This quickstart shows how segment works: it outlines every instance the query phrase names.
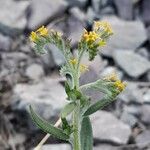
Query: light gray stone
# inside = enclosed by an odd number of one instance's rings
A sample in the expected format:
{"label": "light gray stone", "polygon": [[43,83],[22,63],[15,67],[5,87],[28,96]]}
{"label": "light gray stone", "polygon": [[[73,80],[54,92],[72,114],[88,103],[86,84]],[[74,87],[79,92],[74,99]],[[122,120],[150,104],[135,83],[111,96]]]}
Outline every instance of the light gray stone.
{"label": "light gray stone", "polygon": [[123,19],[128,20],[132,20],[133,18],[133,4],[132,0],[114,0],[115,6],[116,6],[119,17],[121,17]]}
{"label": "light gray stone", "polygon": [[92,149],[94,150],[120,150],[116,147],[111,145],[101,144],[99,145],[97,145],[97,146]]}
{"label": "light gray stone", "polygon": [[47,145],[43,145],[41,150],[52,150],[50,149],[55,150],[61,150],[59,149],[64,150],[71,150],[71,146],[70,146],[67,144],[45,144]]}
{"label": "light gray stone", "polygon": [[142,14],[141,12],[143,20],[143,21],[148,24],[150,23],[150,14],[149,16],[150,10],[150,1],[148,0],[143,0],[141,5],[142,9]]}
{"label": "light gray stone", "polygon": [[145,130],[145,131],[138,135],[135,140],[138,146],[141,148],[143,147],[144,149],[145,146],[149,146],[150,144],[150,139],[149,141],[150,137],[150,131],[149,130]]}
{"label": "light gray stone", "polygon": [[116,63],[130,76],[134,78],[138,78],[139,77],[145,73],[150,69],[150,61],[149,61],[145,58],[141,56],[140,55],[133,52],[134,51],[127,51],[129,50],[120,51],[118,50],[114,52],[113,57]]}
{"label": "light gray stone", "polygon": [[30,8],[31,14],[28,19],[28,23],[27,27],[32,30],[44,24],[45,23],[49,20],[51,20],[55,18],[56,17],[61,15],[62,16],[67,7],[67,2],[63,0],[54,0],[56,1],[48,0],[32,0],[31,3],[31,4]]}
{"label": "light gray stone", "polygon": [[119,49],[120,50],[129,49],[134,50],[140,46],[143,43],[147,40],[147,36],[146,31],[144,25],[141,21],[125,21],[118,18],[114,16],[110,16],[108,17],[104,17],[102,20],[108,21],[111,25],[114,33],[110,38],[110,39],[107,44],[102,50],[102,54],[107,55],[105,56],[111,57],[115,50]]}
{"label": "light gray stone", "polygon": [[102,140],[105,140],[114,142],[122,144],[126,144],[128,140],[131,133],[131,130],[129,126],[116,118],[115,116],[108,112],[104,111],[98,111],[98,112],[92,115],[91,117],[93,128],[93,132],[94,138]]}
{"label": "light gray stone", "polygon": [[118,96],[120,100],[125,102],[126,103],[130,103],[143,104],[143,94],[141,90],[139,89],[137,84],[136,83],[128,82],[126,87],[124,91]]}
{"label": "light gray stone", "polygon": [[10,51],[12,43],[12,41],[9,37],[5,36],[4,37],[1,33],[0,36],[0,52],[1,50],[4,51]]}
{"label": "light gray stone", "polygon": [[58,117],[60,110],[65,104],[66,102],[66,97],[67,97],[63,86],[60,84],[58,79],[46,78],[44,78],[44,79],[37,83],[33,84],[17,84],[14,88],[13,100],[12,102],[15,110],[16,109],[19,111],[26,111],[28,110],[28,106],[29,104],[32,105],[36,112],[38,112],[40,116],[45,117],[43,118],[49,119],[54,117]]}
{"label": "light gray stone", "polygon": [[24,29],[26,25],[27,22],[26,17],[26,11],[29,5],[29,1],[23,1],[7,0],[1,0],[0,3],[0,22],[5,25],[13,28]]}
{"label": "light gray stone", "polygon": [[143,96],[143,100],[145,104],[146,103],[150,104],[150,89],[148,90],[147,91]]}
{"label": "light gray stone", "polygon": [[150,116],[149,118],[150,114],[150,105],[146,104],[144,104],[141,109],[142,109],[142,114],[141,118],[142,122],[148,125],[150,125]]}
{"label": "light gray stone", "polygon": [[31,64],[31,65],[27,67],[26,72],[26,76],[30,78],[32,80],[38,81],[39,80],[43,77],[44,77],[44,72],[43,67],[39,64]]}

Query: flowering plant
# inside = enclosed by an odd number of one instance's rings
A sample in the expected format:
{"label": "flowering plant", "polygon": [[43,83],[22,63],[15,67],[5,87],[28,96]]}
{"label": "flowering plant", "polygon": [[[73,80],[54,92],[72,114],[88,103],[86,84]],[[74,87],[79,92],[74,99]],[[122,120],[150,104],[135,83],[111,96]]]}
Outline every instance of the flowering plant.
{"label": "flowering plant", "polygon": [[[76,58],[72,55],[71,51],[70,40],[63,38],[62,34],[53,30],[48,31],[48,29],[43,26],[36,31],[31,33],[30,38],[34,45],[36,52],[41,54],[45,52],[45,44],[53,44],[58,47],[64,56],[66,63],[60,70],[61,75],[66,76],[65,89],[67,96],[68,103],[64,107],[61,112],[59,120],[53,125],[43,119],[36,114],[30,105],[30,113],[33,120],[37,126],[45,132],[48,133],[44,139],[40,143],[35,149],[40,149],[41,145],[45,142],[50,135],[54,136],[60,139],[68,142],[72,145],[74,150],[92,150],[93,144],[92,128],[89,116],[114,101],[117,95],[122,92],[126,85],[125,83],[118,79],[115,73],[108,76],[104,78],[100,79],[95,82],[80,86],[79,81],[80,76],[82,72],[88,71],[88,66],[81,64],[81,60],[84,53],[88,53],[89,61],[92,61],[98,53],[98,50],[104,46],[109,38],[113,33],[111,27],[108,22],[102,21],[95,21],[94,23],[93,30],[91,31],[84,30],[83,34],[78,44],[78,54]],[[97,101],[96,103],[92,104],[90,98],[82,92],[88,89],[97,90],[106,94],[102,99]],[[68,118],[69,115],[73,115],[70,121]],[[60,128],[57,127],[60,125]]]}

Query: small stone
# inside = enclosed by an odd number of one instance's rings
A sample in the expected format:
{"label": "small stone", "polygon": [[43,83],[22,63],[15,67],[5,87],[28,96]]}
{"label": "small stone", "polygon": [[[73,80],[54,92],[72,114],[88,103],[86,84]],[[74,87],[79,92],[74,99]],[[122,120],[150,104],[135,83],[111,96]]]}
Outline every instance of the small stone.
{"label": "small stone", "polygon": [[114,0],[115,6],[116,6],[119,17],[121,17],[123,19],[128,20],[132,20],[133,18],[133,4],[132,0]]}
{"label": "small stone", "polygon": [[71,146],[70,146],[67,144],[46,144],[48,145],[43,145],[41,150],[52,150],[50,149],[55,150],[61,150],[59,149],[64,150],[71,150]]}
{"label": "small stone", "polygon": [[27,28],[31,30],[35,30],[38,27],[42,25],[48,21],[48,20],[52,20],[53,19],[57,16],[57,17],[61,15],[62,16],[67,7],[67,2],[63,0],[54,0],[56,1],[49,0],[51,1],[47,0],[42,0],[42,3],[41,0],[32,0],[31,3],[30,9],[31,13],[31,14],[28,19],[28,23]]}
{"label": "small stone", "polygon": [[107,44],[102,50],[102,54],[108,57],[111,57],[115,50],[123,50],[125,49],[134,50],[140,46],[143,43],[147,40],[147,37],[146,30],[143,23],[140,21],[125,21],[118,18],[114,16],[110,16],[108,17],[104,17],[102,20],[108,21],[111,25],[114,33],[110,38],[110,39]]}
{"label": "small stone", "polygon": [[144,103],[146,103],[150,104],[150,89],[144,94],[143,99]]}
{"label": "small stone", "polygon": [[149,54],[147,49],[145,48],[141,48],[139,49],[138,50],[138,54],[139,54],[147,59],[149,59]]}
{"label": "small stone", "polygon": [[[75,17],[81,21],[86,20],[86,17],[84,12],[82,11],[80,11],[82,10],[77,7],[74,7],[70,9],[70,11],[71,15]],[[81,26],[81,28],[82,28],[82,27]]]}
{"label": "small stone", "polygon": [[29,5],[29,1],[23,1],[7,0],[1,0],[0,3],[0,23],[1,23],[12,28],[24,29],[26,25],[27,21],[26,16],[26,11]]}
{"label": "small stone", "polygon": [[142,113],[141,118],[142,122],[146,124],[146,125],[150,125],[150,116],[149,118],[150,114],[150,105],[146,104],[144,104],[141,109],[142,109]]}
{"label": "small stone", "polygon": [[26,76],[30,78],[32,80],[38,81],[44,76],[44,72],[43,67],[39,64],[33,64],[29,66],[28,66],[26,70]]}
{"label": "small stone", "polygon": [[9,37],[5,36],[4,37],[1,33],[0,35],[0,50],[5,51],[10,51],[12,43],[12,41]]}
{"label": "small stone", "polygon": [[123,51],[118,50],[114,52],[113,57],[116,63],[130,76],[134,78],[138,78],[139,77],[145,73],[150,69],[150,61],[149,61],[145,58],[141,56],[140,55],[128,50],[124,51]]}
{"label": "small stone", "polygon": [[69,26],[68,31],[68,38],[71,39],[71,43],[73,46],[77,44],[77,43],[81,38],[83,31],[84,27],[84,23],[80,21],[80,20],[75,17],[70,17],[67,22],[68,22],[68,28]]}
{"label": "small stone", "polygon": [[127,82],[127,85],[124,91],[118,96],[120,100],[126,103],[132,103],[139,104],[143,104],[143,94],[141,90],[139,89],[137,84],[135,83]]}
{"label": "small stone", "polygon": [[120,150],[116,147],[111,145],[103,144],[99,144],[101,145],[97,145],[97,146],[92,149],[94,150]]}
{"label": "small stone", "polygon": [[92,123],[93,127],[93,132],[94,138],[101,140],[104,140],[114,142],[120,144],[126,144],[128,140],[131,133],[131,130],[129,126],[116,118],[115,116],[108,112],[104,111],[99,111],[97,112],[91,116]]}
{"label": "small stone", "polygon": [[145,23],[150,24],[150,14],[149,16],[150,12],[150,1],[148,0],[143,0],[142,3],[142,16],[143,20]]}
{"label": "small stone", "polygon": [[127,124],[131,127],[134,127],[135,125],[138,121],[138,119],[133,115],[128,112],[124,111],[121,115],[120,120]]}
{"label": "small stone", "polygon": [[143,147],[149,146],[150,142],[149,138],[150,140],[150,131],[149,130],[145,130],[145,131],[138,135],[135,140],[137,144],[140,148],[145,148]]}

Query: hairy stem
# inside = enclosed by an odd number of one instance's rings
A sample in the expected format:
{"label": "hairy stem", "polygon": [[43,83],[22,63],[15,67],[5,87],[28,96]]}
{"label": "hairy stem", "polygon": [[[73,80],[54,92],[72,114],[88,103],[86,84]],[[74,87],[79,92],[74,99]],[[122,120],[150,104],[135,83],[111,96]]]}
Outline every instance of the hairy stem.
{"label": "hairy stem", "polygon": [[76,108],[73,113],[73,130],[74,128],[73,137],[73,149],[76,150],[81,150],[80,137],[80,118],[79,120],[80,114],[80,105],[79,102]]}

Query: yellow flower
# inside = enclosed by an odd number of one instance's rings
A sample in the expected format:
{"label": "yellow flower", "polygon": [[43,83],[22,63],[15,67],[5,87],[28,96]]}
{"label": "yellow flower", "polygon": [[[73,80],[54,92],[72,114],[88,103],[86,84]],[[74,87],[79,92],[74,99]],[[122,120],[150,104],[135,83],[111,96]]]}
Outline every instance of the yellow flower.
{"label": "yellow flower", "polygon": [[83,64],[81,64],[80,67],[80,72],[82,72],[82,73],[86,71],[89,71],[88,66]]}
{"label": "yellow flower", "polygon": [[109,34],[113,34],[113,32],[110,24],[106,21],[95,21],[94,24],[94,29],[95,31],[102,30]]}
{"label": "yellow flower", "polygon": [[32,31],[30,35],[30,39],[32,42],[36,42],[39,38],[36,32]]}
{"label": "yellow flower", "polygon": [[87,32],[89,31],[85,30],[84,31],[82,38],[83,40],[89,43],[93,43],[94,42],[98,39],[100,38],[99,34],[98,34],[94,31]]}
{"label": "yellow flower", "polygon": [[48,29],[43,26],[39,28],[36,32],[40,34],[42,36],[47,36],[48,34]]}
{"label": "yellow flower", "polygon": [[124,90],[127,84],[125,83],[127,82],[122,82],[119,80],[117,80],[114,84],[115,86],[120,92]]}
{"label": "yellow flower", "polygon": [[72,65],[76,65],[77,63],[77,59],[74,58],[69,61]]}

